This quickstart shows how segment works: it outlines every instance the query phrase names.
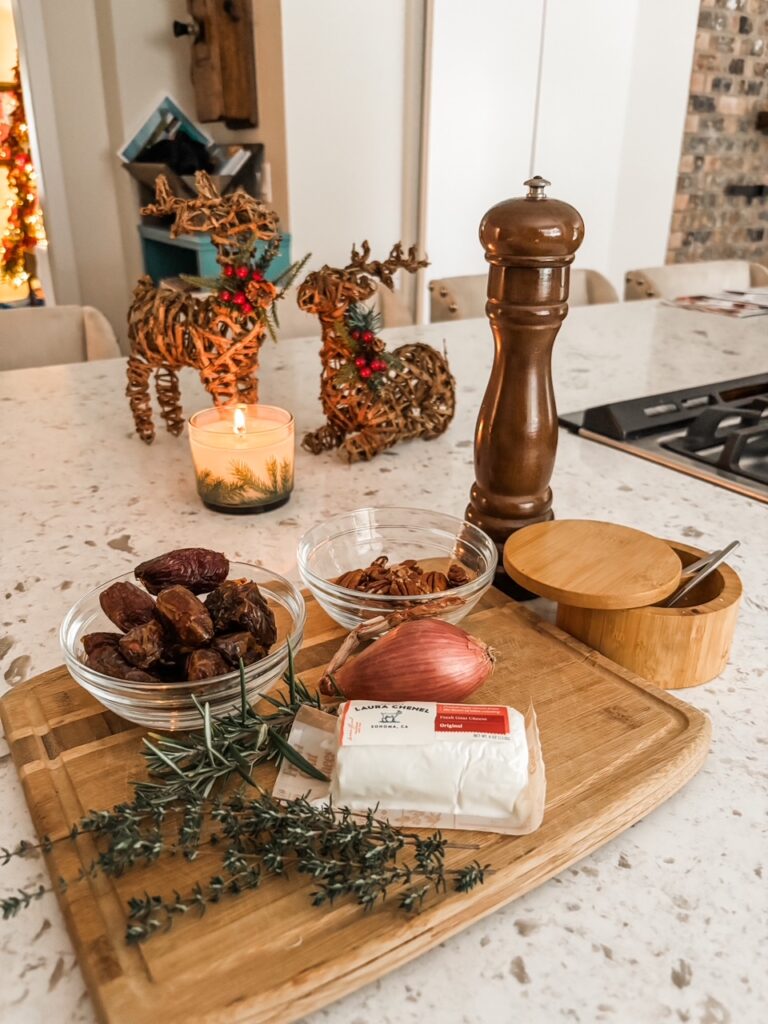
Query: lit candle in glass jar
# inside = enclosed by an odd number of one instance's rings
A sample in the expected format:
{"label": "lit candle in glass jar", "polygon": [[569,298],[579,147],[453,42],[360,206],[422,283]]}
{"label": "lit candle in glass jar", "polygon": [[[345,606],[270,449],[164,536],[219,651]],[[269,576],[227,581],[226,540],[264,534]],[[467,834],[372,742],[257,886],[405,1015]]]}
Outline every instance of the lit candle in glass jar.
{"label": "lit candle in glass jar", "polygon": [[240,404],[214,407],[194,414],[189,421],[189,436],[199,495],[206,506],[218,511],[237,513],[255,513],[275,508],[287,502],[293,487],[294,463],[294,420],[289,412],[273,406]]}

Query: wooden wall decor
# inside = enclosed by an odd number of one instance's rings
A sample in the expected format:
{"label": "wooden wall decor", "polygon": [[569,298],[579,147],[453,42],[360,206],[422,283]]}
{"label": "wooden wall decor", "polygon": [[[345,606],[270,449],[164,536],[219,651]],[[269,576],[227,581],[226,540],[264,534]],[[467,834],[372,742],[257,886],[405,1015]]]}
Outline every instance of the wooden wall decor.
{"label": "wooden wall decor", "polygon": [[[258,361],[260,348],[267,334],[274,333],[272,307],[304,263],[292,266],[274,283],[266,279],[267,271],[280,246],[277,214],[258,200],[239,190],[221,196],[209,176],[201,171],[196,174],[197,197],[183,199],[173,194],[164,175],[157,178],[155,203],[141,209],[144,215],[174,215],[171,237],[186,233],[209,232],[216,251],[222,277],[211,284],[214,289],[206,298],[154,284],[149,275],[139,279],[128,315],[128,334],[132,345],[128,361],[128,396],[139,436],[149,444],[155,437],[149,390],[150,377],[154,371],[157,397],[169,433],[180,435],[184,425],[177,371],[186,365],[198,369],[202,382],[217,404],[258,402]],[[267,242],[259,256],[256,244]]]}
{"label": "wooden wall decor", "polygon": [[400,269],[413,273],[429,264],[417,257],[415,245],[405,253],[401,242],[394,245],[386,261],[370,261],[370,247],[366,240],[359,251],[353,246],[350,263],[344,268],[325,266],[310,273],[298,289],[297,301],[301,310],[318,316],[322,329],[321,402],[328,422],[303,438],[302,446],[314,454],[338,447],[342,458],[349,462],[367,460],[402,440],[416,438],[432,439],[444,433],[453,416],[455,408],[455,384],[445,357],[431,346],[421,343],[405,344],[390,353],[377,334],[379,319],[376,313],[363,304],[375,294],[377,283],[392,289],[394,273]]}
{"label": "wooden wall decor", "polygon": [[192,22],[174,22],[174,34],[192,36],[191,63],[191,75],[195,94],[198,119],[203,122],[224,121],[228,127],[235,129],[258,126],[258,115],[255,46],[252,0],[187,0]]}
{"label": "wooden wall decor", "polygon": [[[487,312],[495,341],[494,363],[477,422],[475,438],[475,478],[465,517],[490,535],[501,552],[508,536],[521,527],[553,518],[550,481],[555,459],[558,426],[551,372],[551,350],[567,309],[570,267],[585,232],[581,215],[569,204],[547,197],[543,189],[551,183],[537,176],[526,182],[528,194],[502,202],[487,212],[480,225],[480,238],[489,268]],[[519,597],[527,596],[505,575],[500,558],[497,585]]]}

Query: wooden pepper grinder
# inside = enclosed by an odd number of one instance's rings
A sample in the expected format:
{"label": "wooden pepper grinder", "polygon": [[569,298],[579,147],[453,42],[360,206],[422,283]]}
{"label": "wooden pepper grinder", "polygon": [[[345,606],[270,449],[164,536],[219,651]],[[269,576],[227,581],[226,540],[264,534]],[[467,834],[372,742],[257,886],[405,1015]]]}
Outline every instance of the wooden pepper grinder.
{"label": "wooden pepper grinder", "polygon": [[477,422],[475,437],[475,476],[466,517],[489,534],[500,550],[496,585],[518,597],[530,596],[505,575],[500,552],[509,535],[522,527],[553,518],[550,479],[554,465],[557,441],[557,419],[551,372],[551,350],[567,309],[570,267],[585,232],[581,215],[569,204],[547,197],[544,190],[551,183],[538,176],[526,181],[528,194],[496,204],[485,215],[480,226],[480,238],[489,265],[487,311],[495,342],[494,363]]}

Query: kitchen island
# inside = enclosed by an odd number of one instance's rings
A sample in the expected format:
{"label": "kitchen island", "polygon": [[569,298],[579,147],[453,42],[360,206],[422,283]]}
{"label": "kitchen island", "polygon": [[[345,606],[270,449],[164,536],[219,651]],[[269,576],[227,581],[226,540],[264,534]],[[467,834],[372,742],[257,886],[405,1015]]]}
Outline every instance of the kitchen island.
{"label": "kitchen island", "polygon": [[[542,886],[377,982],[306,1018],[306,1024],[423,1024],[549,1024],[559,1020],[648,1024],[669,1020],[711,1024],[751,1024],[764,1018],[768,987],[754,951],[763,948],[766,912],[764,828],[768,731],[764,701],[768,599],[768,511],[764,504],[562,431],[552,486],[557,517],[605,518],[710,550],[738,537],[743,544],[729,561],[742,577],[745,592],[730,665],[716,682],[678,694],[712,716],[713,744],[704,768],[683,790],[623,835]],[[3,437],[2,624],[0,631],[0,688],[10,687],[60,663],[57,628],[67,608],[86,590],[132,568],[138,560],[183,544],[214,547],[296,578],[295,547],[301,532],[323,517],[357,505],[398,504],[463,514],[473,476],[471,436],[491,362],[492,344],[486,321],[466,321],[383,333],[392,342],[419,337],[447,350],[457,382],[457,414],[448,432],[434,441],[405,443],[366,464],[343,465],[334,454],[296,454],[296,489],[289,505],[258,517],[221,516],[204,508],[197,497],[187,441],[160,432],[151,448],[137,440],[124,394],[123,360],[0,373],[0,423]],[[768,323],[763,317],[739,321],[640,302],[572,310],[555,345],[554,374],[558,407],[563,410],[758,373],[768,364]],[[55,900],[49,896],[0,930],[0,1019],[11,1024],[89,1024],[96,1019]],[[262,351],[262,400],[294,411],[298,436],[320,424],[318,338],[268,343]],[[1,847],[30,836],[30,822],[15,769],[3,744],[0,748]],[[24,859],[1,870],[0,892],[45,879],[42,861]],[[182,397],[188,414],[208,404],[192,373],[182,379]]]}

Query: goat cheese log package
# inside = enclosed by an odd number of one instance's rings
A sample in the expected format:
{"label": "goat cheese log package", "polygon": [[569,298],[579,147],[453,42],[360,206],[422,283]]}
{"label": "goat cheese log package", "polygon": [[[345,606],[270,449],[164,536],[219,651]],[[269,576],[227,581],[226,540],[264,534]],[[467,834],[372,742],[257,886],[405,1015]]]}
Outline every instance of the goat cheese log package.
{"label": "goat cheese log package", "polygon": [[511,707],[420,703],[391,705],[358,700],[345,703],[339,711],[338,748],[331,793],[333,803],[361,811],[377,804],[384,810],[394,807],[404,810],[498,818],[513,816],[516,802],[528,782],[528,750],[523,716]]}
{"label": "goat cheese log package", "polygon": [[312,780],[284,760],[273,793],[282,799],[306,794],[313,802],[327,802],[361,812],[371,808],[397,826],[469,829],[521,835],[536,831],[544,815],[545,778],[535,714],[531,706],[525,716],[512,707],[467,704],[399,703],[357,700],[341,704],[337,718],[311,708],[301,708],[289,739],[302,755],[330,776],[330,784]]}

